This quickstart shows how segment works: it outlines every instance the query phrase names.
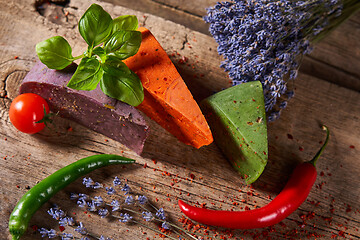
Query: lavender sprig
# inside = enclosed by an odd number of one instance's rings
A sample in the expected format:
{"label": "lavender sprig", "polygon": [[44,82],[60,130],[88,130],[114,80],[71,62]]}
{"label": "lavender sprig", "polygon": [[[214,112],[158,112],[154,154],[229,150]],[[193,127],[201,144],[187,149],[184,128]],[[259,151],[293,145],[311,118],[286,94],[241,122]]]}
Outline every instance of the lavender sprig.
{"label": "lavender sprig", "polygon": [[[89,236],[94,239],[103,240],[111,240],[110,238],[106,238],[103,236],[98,237],[93,234],[89,233],[82,222],[80,222],[77,224],[73,218],[66,215],[67,214],[56,205],[54,207],[50,208],[47,212],[48,214],[58,221],[59,225],[63,227],[69,226],[73,228],[77,232],[82,235],[85,235],[79,240],[91,240],[86,236]],[[62,240],[67,240],[80,239],[69,233],[65,232],[59,233],[55,231],[57,230],[51,229],[49,230],[45,228],[40,228],[39,231],[42,237],[52,238],[61,237]],[[74,197],[80,198],[87,204],[88,204],[87,200],[90,200],[89,196],[82,194],[71,194],[71,198],[76,198]],[[100,216],[106,216],[107,214],[105,210],[101,209],[102,210],[98,212]],[[94,202],[94,200],[91,201]]]}
{"label": "lavender sprig", "polygon": [[[113,199],[109,202],[108,202],[99,196],[91,197],[82,193],[76,194],[74,193],[70,194],[70,198],[77,201],[79,207],[87,207],[87,210],[98,213],[101,218],[112,217],[119,219],[119,222],[126,223],[135,223],[162,234],[172,239],[176,239],[139,221],[142,220],[146,222],[158,221],[164,230],[170,230],[170,228],[180,236],[183,234],[193,239],[199,239],[192,234],[174,224],[173,224],[166,220],[165,212],[163,208],[158,208],[151,204],[146,196],[133,193],[131,188],[127,183],[123,183],[118,177],[115,177],[112,187],[105,187],[105,190],[108,196],[119,197],[123,200]],[[86,186],[93,186],[94,181],[89,178],[85,178],[82,183]],[[136,215],[140,216],[140,220],[136,219]],[[118,194],[117,187],[121,193],[123,194]],[[144,210],[139,212],[138,208]],[[150,209],[146,208],[150,205]],[[103,185],[99,183],[98,185]]]}
{"label": "lavender sprig", "polygon": [[252,81],[260,81],[263,86],[265,102],[265,108],[268,113],[269,122],[278,118],[282,109],[286,108],[288,100],[294,96],[294,89],[289,84],[296,78],[303,56],[310,53],[313,48],[311,44],[321,39],[360,8],[360,2],[356,0],[234,0],[226,2],[219,2],[213,7],[208,9],[204,20],[211,25],[209,30],[218,44],[217,52],[225,58],[220,66],[226,70],[234,85]]}

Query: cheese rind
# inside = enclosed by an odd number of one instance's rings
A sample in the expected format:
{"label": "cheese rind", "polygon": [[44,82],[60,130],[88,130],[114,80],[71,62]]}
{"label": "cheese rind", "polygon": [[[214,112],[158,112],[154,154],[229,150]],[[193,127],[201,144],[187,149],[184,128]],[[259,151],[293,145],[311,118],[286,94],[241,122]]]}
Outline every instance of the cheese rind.
{"label": "cheese rind", "polygon": [[92,91],[81,91],[71,89],[65,86],[71,78],[76,68],[75,64],[70,66],[65,70],[58,71],[47,68],[44,64],[39,61],[25,77],[20,87],[20,94],[30,92],[35,93],[41,96],[47,101],[52,112],[58,113],[62,117],[69,119],[102,134],[123,144],[138,154],[142,152],[149,128],[141,114],[133,107],[127,104],[109,97],[104,94],[99,87]]}
{"label": "cheese rind", "polygon": [[165,51],[147,28],[139,28],[142,34],[142,42],[139,50],[137,54],[129,58],[124,61],[127,66],[139,76],[144,88],[144,100],[137,108],[143,112],[184,143],[199,148],[202,146],[210,144],[213,140],[211,132],[207,123],[199,107],[188,88]]}
{"label": "cheese rind", "polygon": [[214,137],[214,141],[234,167],[238,171],[248,184],[254,182],[262,173],[267,163],[268,155],[267,129],[263,91],[261,82],[255,81],[234,86],[213,95],[202,101],[201,104],[202,109],[209,124]]}

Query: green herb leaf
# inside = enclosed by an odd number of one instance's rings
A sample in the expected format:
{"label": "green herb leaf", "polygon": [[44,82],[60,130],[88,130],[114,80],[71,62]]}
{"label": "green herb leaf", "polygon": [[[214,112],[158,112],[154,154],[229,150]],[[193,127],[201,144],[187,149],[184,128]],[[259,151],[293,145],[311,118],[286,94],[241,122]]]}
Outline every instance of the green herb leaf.
{"label": "green herb leaf", "polygon": [[73,62],[74,59],[72,55],[72,51],[71,47],[67,41],[63,37],[59,36],[55,36],[39,43],[36,46],[36,52],[41,62],[45,64],[48,68],[53,69],[59,70],[63,69]]}
{"label": "green herb leaf", "polygon": [[120,30],[113,33],[109,40],[105,43],[104,48],[104,49],[107,54],[111,54],[115,56],[121,60],[125,59],[136,54],[140,46],[142,40],[142,36],[140,32],[138,31],[134,31]]}
{"label": "green herb leaf", "polygon": [[102,77],[103,73],[103,71],[99,62],[97,59],[93,58],[84,57],[81,61],[74,74],[70,80],[67,85],[67,87],[78,90],[83,90],[90,91],[95,89],[100,81]]}
{"label": "green herb leaf", "polygon": [[133,106],[138,106],[142,102],[144,98],[144,94],[142,85],[140,80],[137,75],[128,68],[123,62],[114,60],[112,61],[107,61],[106,64],[103,64],[104,73],[100,82],[100,86],[103,92],[107,95],[111,97],[119,100],[129,104]]}
{"label": "green herb leaf", "polygon": [[103,62],[104,64],[105,60],[106,62],[107,56],[104,49],[102,47],[98,47],[94,49],[92,53],[100,57],[102,63]]}
{"label": "green herb leaf", "polygon": [[138,27],[138,20],[136,16],[132,15],[123,15],[113,20],[113,32],[115,32],[119,30],[136,30]]}
{"label": "green herb leaf", "polygon": [[87,10],[81,18],[79,22],[79,32],[83,38],[91,48],[103,42],[111,33],[113,25],[113,21],[110,15],[100,6],[96,4],[92,4]]}

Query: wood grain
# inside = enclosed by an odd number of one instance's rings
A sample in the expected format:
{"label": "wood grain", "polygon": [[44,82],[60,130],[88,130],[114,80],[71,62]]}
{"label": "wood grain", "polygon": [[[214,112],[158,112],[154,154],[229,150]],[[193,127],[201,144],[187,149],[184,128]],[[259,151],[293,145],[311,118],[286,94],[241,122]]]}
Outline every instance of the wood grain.
{"label": "wood grain", "polygon": [[[34,49],[36,43],[54,35],[64,36],[73,47],[75,56],[83,51],[85,45],[77,31],[76,24],[83,12],[93,1],[72,0],[66,8],[51,4],[45,16],[40,15],[28,1],[1,1],[0,16],[0,59],[0,180],[1,184],[0,197],[0,239],[10,239],[7,229],[8,218],[17,201],[27,189],[58,169],[83,157],[98,153],[113,153],[136,159],[136,164],[123,168],[119,166],[100,169],[88,175],[95,180],[109,185],[114,176],[125,178],[135,191],[146,195],[157,207],[163,207],[172,221],[180,226],[178,220],[182,215],[177,208],[176,199],[183,199],[194,204],[206,204],[208,208],[242,210],[265,205],[280,192],[295,165],[302,161],[311,159],[325,138],[318,124],[325,123],[331,130],[331,140],[318,164],[319,175],[316,183],[306,202],[282,223],[270,228],[247,231],[234,231],[224,233],[222,229],[215,230],[231,239],[248,239],[259,238],[282,239],[286,238],[303,239],[329,239],[335,236],[339,239],[359,239],[360,164],[358,159],[360,146],[360,94],[356,88],[359,78],[360,48],[358,38],[359,13],[320,45],[306,63],[309,69],[316,68],[318,72],[302,70],[296,81],[296,95],[283,112],[279,120],[269,125],[269,163],[259,180],[251,186],[247,186],[223,156],[215,144],[197,150],[181,143],[155,123],[147,118],[151,128],[151,134],[145,145],[144,153],[140,156],[118,143],[65,119],[55,118],[56,131],[47,129],[36,135],[27,135],[16,131],[9,121],[8,110],[12,99],[16,96],[21,81],[37,60]],[[138,16],[140,24],[150,29],[166,50],[198,101],[230,85],[228,77],[219,66],[221,60],[216,51],[216,44],[211,36],[150,14],[98,1],[113,17],[125,14],[134,14]],[[95,196],[96,192],[90,192],[82,187],[80,179],[59,193],[35,214],[30,223],[42,227],[57,228],[57,223],[45,213],[52,203],[56,203],[80,220],[85,222],[88,229],[97,234],[105,233],[114,239],[161,239],[157,234],[138,225],[125,225],[113,220],[101,219],[94,215],[90,217],[69,200],[69,193],[83,191]],[[194,15],[191,9],[185,9],[185,1],[178,4],[174,1],[150,1],[166,7],[175,6],[182,11],[182,16]],[[40,235],[30,228],[23,239],[40,239]],[[334,79],[327,81],[319,77],[331,75]],[[193,6],[201,12],[200,5]],[[165,10],[169,16],[174,12]],[[350,50],[342,46],[352,46]]]}
{"label": "wood grain", "polygon": [[[360,92],[360,54],[358,49],[360,49],[360,18],[360,11],[355,16],[345,23],[331,34],[324,40],[317,45],[311,55],[305,57],[300,70],[305,73],[337,84]],[[180,1],[172,0],[140,0],[136,1],[118,0],[104,0],[107,2],[127,7],[159,16],[172,21],[183,25],[193,30],[209,35],[209,25],[204,22],[202,18],[206,15],[206,9],[215,5],[219,1],[209,0],[184,0]]]}

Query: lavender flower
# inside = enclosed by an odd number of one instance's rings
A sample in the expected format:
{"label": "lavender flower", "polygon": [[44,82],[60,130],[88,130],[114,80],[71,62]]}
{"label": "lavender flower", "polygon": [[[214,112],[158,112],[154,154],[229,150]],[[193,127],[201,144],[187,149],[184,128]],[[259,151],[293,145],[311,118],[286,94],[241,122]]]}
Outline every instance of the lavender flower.
{"label": "lavender flower", "polygon": [[77,201],[77,205],[82,208],[86,207],[88,205],[86,201],[86,200],[78,198],[80,199]]}
{"label": "lavender flower", "polygon": [[168,223],[167,222],[163,222],[162,224],[162,228],[168,230],[170,229],[170,227]]}
{"label": "lavender flower", "polygon": [[65,216],[65,214],[60,208],[59,210],[57,206],[56,206],[52,208],[51,208],[46,212],[54,218],[54,219],[58,220]]}
{"label": "lavender flower", "polygon": [[157,210],[156,215],[159,219],[164,220],[166,219],[164,210],[162,209],[164,208],[161,208]]}
{"label": "lavender flower", "polygon": [[124,184],[123,188],[121,190],[125,192],[125,195],[129,193],[131,190],[130,186],[128,184]]}
{"label": "lavender flower", "polygon": [[90,177],[88,178],[84,177],[86,178],[83,178],[83,185],[84,185],[88,188],[93,187],[91,186],[95,183],[94,182]]}
{"label": "lavender flower", "polygon": [[120,204],[118,200],[114,199],[114,201],[113,199],[110,205],[112,207],[112,211],[115,211],[120,210]]}
{"label": "lavender flower", "polygon": [[81,193],[78,194],[78,199],[81,200],[85,200],[85,201],[89,199],[89,196],[85,194]]}
{"label": "lavender flower", "polygon": [[116,186],[120,186],[121,184],[121,180],[116,176],[113,181],[113,185]]}
{"label": "lavender flower", "polygon": [[103,184],[97,183],[99,182],[94,182],[90,177],[88,178],[84,177],[86,178],[83,178],[83,186],[84,184],[87,188],[91,188],[96,189],[104,187],[101,185]]}
{"label": "lavender flower", "polygon": [[121,213],[120,216],[121,217],[119,221],[124,223],[129,221],[134,217],[131,216],[127,213]]}
{"label": "lavender flower", "polygon": [[92,202],[87,202],[88,208],[87,207],[88,211],[93,212],[97,211],[97,207],[94,201],[90,201]]}
{"label": "lavender flower", "polygon": [[55,230],[54,229],[50,229],[50,230],[44,228],[40,228],[39,231],[42,237],[54,238],[57,237],[57,234]]}
{"label": "lavender flower", "polygon": [[129,206],[130,205],[134,203],[134,199],[133,196],[130,195],[125,198],[125,204],[126,202]]}
{"label": "lavender flower", "polygon": [[104,202],[101,196],[95,196],[93,201],[95,205],[99,207],[104,205]]}
{"label": "lavender flower", "polygon": [[341,15],[343,6],[355,8],[345,13],[350,14],[360,8],[360,4],[350,0],[250,0],[246,1],[240,0],[234,0],[229,2],[219,2],[213,7],[208,9],[208,14],[203,19],[210,24],[209,30],[218,44],[218,53],[224,57],[221,67],[227,71],[234,85],[257,80],[261,82],[263,86],[265,101],[265,108],[268,113],[276,109],[270,118],[273,120],[279,118],[280,110],[286,108],[286,103],[294,94],[287,94],[292,91],[288,80],[294,80],[297,76],[298,69],[303,55],[311,53],[312,48],[311,43],[320,39],[333,28],[334,24],[329,23],[345,21],[345,17]]}
{"label": "lavender flower", "polygon": [[116,192],[114,188],[112,187],[107,187],[105,188],[106,190],[108,195],[114,195]]}
{"label": "lavender flower", "polygon": [[87,231],[82,222],[79,222],[79,226],[76,226],[78,227],[74,230],[77,232],[83,235],[87,234]]}
{"label": "lavender flower", "polygon": [[64,240],[73,240],[73,235],[69,233],[64,233],[61,235],[61,239]]}
{"label": "lavender flower", "polygon": [[109,213],[108,209],[104,208],[103,209],[99,209],[98,212],[99,216],[101,216],[101,218],[105,218]]}
{"label": "lavender flower", "polygon": [[138,202],[143,205],[144,204],[148,201],[147,197],[143,195],[141,195],[137,197]]}
{"label": "lavender flower", "polygon": [[152,221],[154,218],[151,212],[144,211],[143,213],[142,211],[142,216],[145,221]]}
{"label": "lavender flower", "polygon": [[105,238],[102,234],[99,239],[100,240],[112,240],[109,238]]}
{"label": "lavender flower", "polygon": [[71,193],[70,195],[70,199],[73,200],[75,200],[79,198],[79,195],[75,193]]}
{"label": "lavender flower", "polygon": [[75,222],[73,218],[71,217],[64,217],[59,220],[59,225],[62,226],[71,226],[75,225]]}

